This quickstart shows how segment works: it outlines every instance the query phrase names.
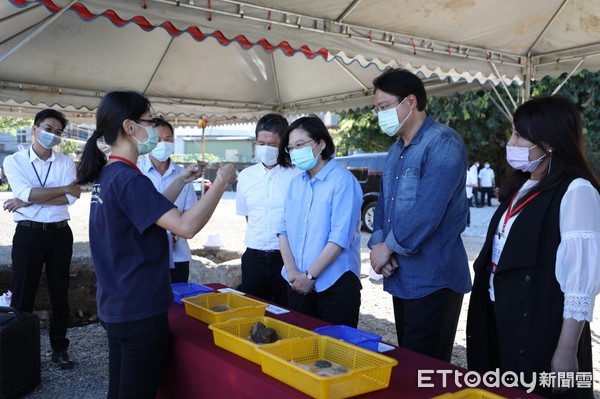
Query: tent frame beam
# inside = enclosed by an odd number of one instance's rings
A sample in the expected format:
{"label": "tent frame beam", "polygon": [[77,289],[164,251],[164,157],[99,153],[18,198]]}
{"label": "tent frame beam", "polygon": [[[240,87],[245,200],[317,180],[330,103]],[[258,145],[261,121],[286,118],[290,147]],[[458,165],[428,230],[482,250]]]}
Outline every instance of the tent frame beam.
{"label": "tent frame beam", "polygon": [[6,53],[0,57],[0,63],[6,59],[15,52],[30,41],[45,29],[71,7],[80,0],[73,0],[73,1],[56,13],[42,23],[39,27]]}
{"label": "tent frame beam", "polygon": [[[270,25],[276,25],[295,30],[301,30],[336,36],[354,40],[368,41],[374,44],[386,45],[405,49],[411,54],[418,51],[429,53],[445,54],[451,57],[466,58],[516,66],[521,66],[522,55],[479,47],[460,44],[423,37],[407,35],[399,32],[389,31],[354,24],[350,24],[279,9],[249,3],[237,0],[221,0],[211,1],[211,8],[193,4],[184,4],[175,0],[148,0],[149,6],[153,3],[169,6],[187,8],[205,13],[208,19],[208,14],[220,15],[265,23],[265,29]],[[219,9],[219,3],[232,4],[237,6],[238,12],[233,12],[223,9]]]}

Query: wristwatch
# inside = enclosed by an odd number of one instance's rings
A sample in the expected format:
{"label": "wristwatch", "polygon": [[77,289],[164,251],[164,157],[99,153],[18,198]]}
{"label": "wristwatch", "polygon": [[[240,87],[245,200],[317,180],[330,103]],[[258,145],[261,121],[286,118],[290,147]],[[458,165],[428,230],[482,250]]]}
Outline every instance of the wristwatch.
{"label": "wristwatch", "polygon": [[312,280],[316,280],[316,277],[309,273],[308,270],[305,273],[305,274],[307,278],[307,279]]}

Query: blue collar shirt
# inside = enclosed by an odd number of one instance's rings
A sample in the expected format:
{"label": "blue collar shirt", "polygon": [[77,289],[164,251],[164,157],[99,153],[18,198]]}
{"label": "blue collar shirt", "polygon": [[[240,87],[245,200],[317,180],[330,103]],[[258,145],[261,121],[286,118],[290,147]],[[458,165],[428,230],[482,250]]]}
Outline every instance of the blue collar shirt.
{"label": "blue collar shirt", "polygon": [[369,241],[369,248],[382,241],[394,254],[400,267],[392,276],[384,279],[384,290],[402,299],[418,299],[446,287],[461,294],[470,291],[471,283],[467,255],[460,235],[465,228],[468,208],[465,192],[465,171],[467,167],[467,157],[466,148],[460,136],[452,129],[435,121],[429,115],[409,144],[405,146],[403,140],[398,140],[391,148],[387,156],[381,183],[382,193],[375,210],[374,231]]}
{"label": "blue collar shirt", "polygon": [[[320,293],[333,285],[345,272],[351,271],[360,279],[360,220],[362,197],[362,191],[358,182],[352,173],[339,166],[333,158],[311,179],[308,172],[303,173],[293,179],[287,192],[281,227],[279,233],[287,236],[298,271],[305,272],[319,256],[329,241],[341,246],[342,250],[338,257],[319,275],[315,282],[315,290]],[[288,281],[285,265],[282,269],[282,276]]]}
{"label": "blue collar shirt", "polygon": [[[184,172],[184,168],[172,161],[169,162],[169,166],[167,170],[163,175],[155,168],[149,154],[143,160],[138,161],[137,165],[144,175],[150,179],[158,192],[163,193],[176,178],[180,173]],[[171,263],[176,262],[187,262],[191,260],[191,251],[187,239],[180,237],[174,242],[172,234],[168,232],[170,243],[171,241]],[[196,194],[192,183],[186,183],[174,203],[178,210],[183,213],[194,206],[198,202]],[[170,268],[174,268],[173,263]]]}

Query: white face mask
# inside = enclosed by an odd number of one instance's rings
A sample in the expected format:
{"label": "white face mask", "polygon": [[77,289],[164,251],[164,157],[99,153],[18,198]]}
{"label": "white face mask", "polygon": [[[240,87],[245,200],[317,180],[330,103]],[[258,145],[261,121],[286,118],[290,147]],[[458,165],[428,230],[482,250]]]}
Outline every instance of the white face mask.
{"label": "white face mask", "polygon": [[161,162],[165,162],[174,152],[174,143],[168,142],[159,142],[156,146],[151,152],[152,157]]}
{"label": "white face mask", "polygon": [[377,113],[378,119],[378,123],[382,131],[386,134],[391,137],[395,135],[405,124],[407,120],[412,113],[412,109],[402,122],[399,122],[397,112],[397,108],[400,107],[407,97],[405,97],[396,107],[380,111]]}
{"label": "white face mask", "polygon": [[534,171],[542,160],[547,154],[542,155],[541,157],[533,161],[529,161],[529,150],[538,146],[526,147],[508,146],[507,144],[506,151],[506,157],[507,161],[512,168],[520,170],[524,172],[530,172]]}
{"label": "white face mask", "polygon": [[274,147],[265,145],[256,145],[255,149],[256,151],[256,155],[264,165],[268,166],[272,166],[276,164],[278,155],[278,149]]}

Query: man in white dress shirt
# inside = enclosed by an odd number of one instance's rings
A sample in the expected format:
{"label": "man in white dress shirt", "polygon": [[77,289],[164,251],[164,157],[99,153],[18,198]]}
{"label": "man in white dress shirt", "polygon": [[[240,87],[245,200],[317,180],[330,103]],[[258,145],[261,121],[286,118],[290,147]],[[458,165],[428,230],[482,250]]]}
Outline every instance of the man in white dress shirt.
{"label": "man in white dress shirt", "polygon": [[490,166],[489,162],[484,162],[484,168],[479,171],[478,178],[480,197],[480,205],[483,206],[485,205],[485,197],[487,194],[487,205],[492,207],[491,198],[492,194],[495,188],[495,175],[493,170]]}
{"label": "man in white dress shirt", "polygon": [[[472,188],[472,197],[470,198],[467,196],[469,200],[469,206],[472,207],[477,206],[479,205],[478,201],[478,186],[479,184],[478,179],[478,175],[480,163],[476,160],[467,171],[471,173],[475,180],[475,184]],[[474,198],[474,203],[473,201]]]}
{"label": "man in white dress shirt", "polygon": [[8,156],[4,162],[5,173],[13,191],[14,198],[5,201],[3,209],[14,213],[14,220],[17,224],[13,239],[12,256],[12,297],[11,306],[21,311],[32,312],[42,270],[45,265],[49,296],[52,310],[50,319],[49,338],[52,349],[52,360],[62,368],[73,368],[74,362],[68,353],[69,341],[66,336],[70,313],[68,295],[73,239],[72,232],[68,224],[69,216],[68,207],[74,203],[81,194],[81,186],[73,184],[76,178],[76,168],[71,158],[61,153],[53,151],[52,148],[60,143],[67,121],[62,113],[51,109],[46,109],[39,112],[35,117],[31,131],[34,141],[31,147]]}
{"label": "man in white dress shirt", "polygon": [[[162,193],[177,176],[184,171],[184,168],[170,161],[170,157],[174,152],[174,133],[172,125],[163,119],[159,118],[154,118],[155,127],[158,132],[159,138],[158,144],[146,158],[138,163],[139,168],[143,174],[149,177],[157,191]],[[187,239],[179,237],[168,232],[169,239],[171,244],[171,269],[170,271],[172,283],[184,283],[188,282],[191,253]],[[197,203],[197,198],[192,183],[185,185],[180,194],[174,203],[180,212],[184,212]]]}
{"label": "man in white dress shirt", "polygon": [[243,170],[238,177],[236,209],[238,215],[245,216],[248,223],[245,239],[247,249],[242,257],[242,282],[240,290],[283,306],[287,306],[287,283],[281,275],[283,260],[280,253],[277,233],[283,212],[285,198],[290,181],[303,171],[293,168],[285,168],[277,163],[280,138],[288,127],[286,119],[277,114],[267,114],[260,119],[256,126],[256,155],[260,162]]}

